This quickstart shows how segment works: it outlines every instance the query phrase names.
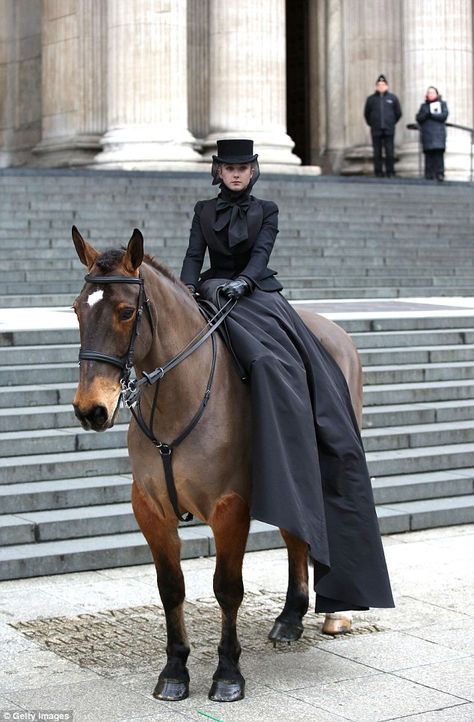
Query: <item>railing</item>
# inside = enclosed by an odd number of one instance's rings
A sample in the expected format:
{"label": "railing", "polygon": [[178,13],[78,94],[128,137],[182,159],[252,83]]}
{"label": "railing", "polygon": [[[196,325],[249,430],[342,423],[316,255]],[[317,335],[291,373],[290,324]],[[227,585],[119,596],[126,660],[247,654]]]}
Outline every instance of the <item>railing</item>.
{"label": "railing", "polygon": [[[446,122],[445,126],[450,127],[470,133],[471,138],[470,147],[470,182],[473,182],[474,174],[474,128],[469,127],[453,123]],[[419,174],[421,178],[423,176],[422,167],[422,155],[421,136],[419,136],[418,151],[418,156]],[[418,123],[407,124],[406,128],[410,130],[420,130]]]}

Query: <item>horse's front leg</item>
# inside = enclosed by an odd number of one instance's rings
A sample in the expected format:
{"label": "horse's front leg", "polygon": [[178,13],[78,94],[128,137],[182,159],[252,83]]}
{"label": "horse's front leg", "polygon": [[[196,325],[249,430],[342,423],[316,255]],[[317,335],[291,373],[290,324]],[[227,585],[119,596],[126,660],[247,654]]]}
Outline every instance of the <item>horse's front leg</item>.
{"label": "horse's front leg", "polygon": [[277,618],[268,636],[274,642],[285,642],[289,643],[299,639],[303,631],[303,618],[307,611],[309,603],[308,584],[308,548],[306,543],[282,529],[280,531],[287,547],[288,555],[288,586],[284,609]]}
{"label": "horse's front leg", "polygon": [[166,617],[167,635],[167,662],[159,676],[153,695],[157,699],[176,702],[189,696],[189,675],[186,664],[190,649],[188,642],[184,623],[183,606],[185,595],[184,581],[180,561],[180,542],[177,530],[177,526],[174,522],[169,524],[158,518],[147,503],[145,495],[134,481],[132,489],[132,502],[134,513],[140,528],[147,541],[152,553],[156,569],[158,586]]}
{"label": "horse's front leg", "polygon": [[222,612],[222,632],[218,650],[219,662],[213,677],[213,681],[209,694],[211,700],[221,702],[232,702],[244,698],[245,681],[240,671],[239,662],[241,649],[237,634],[237,615],[243,596],[242,565],[250,522],[248,506],[238,494],[232,493],[225,496],[217,503],[210,522],[214,535],[216,547],[216,565],[214,577],[214,591]]}

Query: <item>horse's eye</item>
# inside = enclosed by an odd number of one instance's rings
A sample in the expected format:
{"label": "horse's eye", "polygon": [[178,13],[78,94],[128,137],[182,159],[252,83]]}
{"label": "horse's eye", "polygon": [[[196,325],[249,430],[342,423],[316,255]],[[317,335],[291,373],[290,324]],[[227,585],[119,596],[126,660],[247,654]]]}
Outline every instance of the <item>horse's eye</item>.
{"label": "horse's eye", "polygon": [[122,309],[119,313],[119,320],[122,321],[126,321],[130,320],[133,316],[135,311],[135,309],[131,308],[124,308],[126,309]]}

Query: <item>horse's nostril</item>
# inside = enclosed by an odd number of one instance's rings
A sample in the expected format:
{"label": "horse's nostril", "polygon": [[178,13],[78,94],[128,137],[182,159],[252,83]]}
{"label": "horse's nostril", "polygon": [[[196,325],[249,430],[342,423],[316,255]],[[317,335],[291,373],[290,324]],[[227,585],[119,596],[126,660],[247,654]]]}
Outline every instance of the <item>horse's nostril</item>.
{"label": "horse's nostril", "polygon": [[93,430],[102,430],[108,419],[108,413],[106,407],[99,405],[94,406],[86,411],[81,410],[79,407],[73,404],[75,414],[78,419],[85,430],[95,429]]}
{"label": "horse's nostril", "polygon": [[107,410],[104,406],[98,405],[91,410],[88,416],[91,422],[92,426],[96,428],[104,425],[108,418],[108,414]]}

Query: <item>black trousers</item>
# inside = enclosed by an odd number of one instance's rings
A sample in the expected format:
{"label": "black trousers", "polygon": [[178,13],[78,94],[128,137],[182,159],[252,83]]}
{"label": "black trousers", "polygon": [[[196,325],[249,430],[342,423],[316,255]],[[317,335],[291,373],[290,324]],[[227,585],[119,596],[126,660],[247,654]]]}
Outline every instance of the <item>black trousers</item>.
{"label": "black trousers", "polygon": [[[394,175],[394,134],[388,134],[384,131],[379,131],[376,133],[372,132],[373,155],[374,171],[375,176],[380,177],[386,175],[387,177]],[[385,161],[385,172],[384,174],[383,161]],[[385,154],[383,157],[383,151],[384,150]]]}
{"label": "black trousers", "polygon": [[425,179],[444,179],[444,149],[435,149],[433,150],[428,150],[424,151],[425,159]]}

